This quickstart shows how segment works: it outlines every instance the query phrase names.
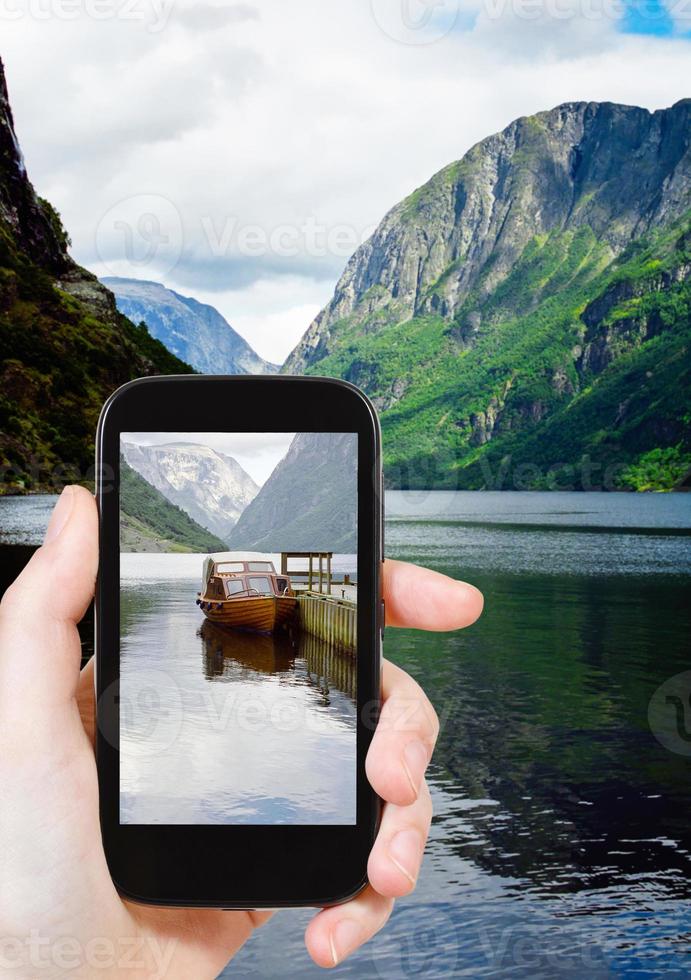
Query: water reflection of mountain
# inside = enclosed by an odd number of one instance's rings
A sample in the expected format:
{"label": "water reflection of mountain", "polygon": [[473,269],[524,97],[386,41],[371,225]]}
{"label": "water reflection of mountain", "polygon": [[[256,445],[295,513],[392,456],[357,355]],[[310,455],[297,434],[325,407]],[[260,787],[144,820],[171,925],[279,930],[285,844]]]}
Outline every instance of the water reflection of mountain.
{"label": "water reflection of mountain", "polygon": [[334,693],[345,695],[354,705],[356,701],[356,664],[353,658],[320,639],[309,634],[280,632],[268,635],[229,629],[205,621],[198,632],[202,642],[203,667],[205,676],[210,681],[230,681],[241,676],[245,680],[251,679],[254,674],[259,681],[262,675],[274,675],[281,681],[305,684],[314,688],[321,703],[328,706],[332,703]]}
{"label": "water reflection of mountain", "polygon": [[[689,759],[660,747],[649,727],[647,714],[650,698],[663,681],[688,667],[689,616],[680,599],[687,580],[670,576],[490,575],[473,575],[473,580],[490,598],[479,627],[464,633],[420,637],[393,630],[387,638],[387,656],[425,678],[437,709],[446,717],[435,754],[440,793],[434,802],[438,821],[456,854],[526,895],[527,890],[542,897],[609,889],[630,890],[629,905],[653,900],[654,894],[689,897],[688,875],[691,838],[688,825]],[[602,546],[594,533],[590,550],[595,561]],[[458,574],[453,558],[439,570]]]}

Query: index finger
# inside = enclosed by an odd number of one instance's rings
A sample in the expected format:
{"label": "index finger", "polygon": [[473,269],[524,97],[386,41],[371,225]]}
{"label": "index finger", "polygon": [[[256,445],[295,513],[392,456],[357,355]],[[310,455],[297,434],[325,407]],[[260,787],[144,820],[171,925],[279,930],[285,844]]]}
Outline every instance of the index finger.
{"label": "index finger", "polygon": [[387,626],[409,627],[435,631],[447,631],[465,627],[475,622],[482,612],[484,601],[481,591],[471,585],[426,568],[409,563],[386,559],[383,565],[384,594]]}

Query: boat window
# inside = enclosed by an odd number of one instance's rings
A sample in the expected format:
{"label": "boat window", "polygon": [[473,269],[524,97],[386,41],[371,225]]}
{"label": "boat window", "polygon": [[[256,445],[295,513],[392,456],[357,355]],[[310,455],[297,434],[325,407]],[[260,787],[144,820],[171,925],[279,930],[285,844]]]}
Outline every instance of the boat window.
{"label": "boat window", "polygon": [[254,590],[258,593],[264,595],[272,595],[273,593],[268,577],[250,576],[252,577],[248,577],[248,585],[250,590]]}
{"label": "boat window", "polygon": [[225,582],[226,590],[226,594],[230,596],[244,592],[246,590],[243,579],[227,579]]}
{"label": "boat window", "polygon": [[252,561],[248,563],[248,571],[274,571],[274,567],[272,563],[268,561]]}
{"label": "boat window", "polygon": [[276,582],[277,584],[277,590],[279,594],[283,594],[289,586],[288,580],[285,578],[277,578]]}
{"label": "boat window", "polygon": [[244,563],[239,561],[234,562],[221,562],[216,565],[216,571],[228,573],[229,572],[242,572],[244,569]]}

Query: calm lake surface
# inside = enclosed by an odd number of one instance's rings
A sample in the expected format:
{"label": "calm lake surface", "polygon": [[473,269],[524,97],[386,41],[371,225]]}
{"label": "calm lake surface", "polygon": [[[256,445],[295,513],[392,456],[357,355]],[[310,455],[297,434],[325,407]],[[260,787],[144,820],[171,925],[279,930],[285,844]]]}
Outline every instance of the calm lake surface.
{"label": "calm lake surface", "polygon": [[[442,731],[430,772],[436,814],[424,869],[415,896],[399,903],[388,927],[369,947],[338,969],[340,976],[366,978],[691,976],[691,754],[691,723],[676,730],[672,702],[668,719],[653,714],[655,731],[673,752],[654,736],[648,718],[651,700],[662,683],[691,668],[691,495],[456,493],[396,493],[387,495],[387,555],[423,563],[478,584],[487,595],[483,620],[464,633],[427,635],[411,631],[386,631],[386,655],[410,671],[425,687],[441,715]],[[310,912],[282,912],[256,936],[223,975],[254,980],[324,976],[303,951],[302,932]],[[18,545],[36,542],[52,500],[0,500],[3,567],[17,565]],[[195,669],[204,672],[201,645]]]}
{"label": "calm lake surface", "polygon": [[356,822],[356,683],[354,658],[338,652],[319,639],[302,633],[267,636],[224,629],[206,621],[194,600],[200,585],[203,555],[126,554],[121,558],[121,822],[142,824],[352,824]]}

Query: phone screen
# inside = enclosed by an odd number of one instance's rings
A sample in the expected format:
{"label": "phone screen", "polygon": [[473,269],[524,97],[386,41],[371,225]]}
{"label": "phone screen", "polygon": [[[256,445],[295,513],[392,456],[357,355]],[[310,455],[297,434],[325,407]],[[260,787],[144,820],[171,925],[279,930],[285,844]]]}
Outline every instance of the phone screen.
{"label": "phone screen", "polygon": [[120,553],[119,821],[128,825],[355,825],[357,817],[357,769],[358,435],[350,432],[138,432],[120,432],[119,531]]}

